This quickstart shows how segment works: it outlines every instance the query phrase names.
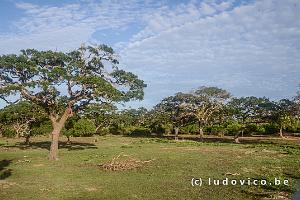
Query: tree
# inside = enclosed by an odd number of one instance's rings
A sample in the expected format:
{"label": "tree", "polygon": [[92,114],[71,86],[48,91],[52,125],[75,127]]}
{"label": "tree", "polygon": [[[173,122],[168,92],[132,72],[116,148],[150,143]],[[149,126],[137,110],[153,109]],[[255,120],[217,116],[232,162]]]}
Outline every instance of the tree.
{"label": "tree", "polygon": [[237,133],[234,138],[236,143],[239,143],[239,135],[241,134],[243,135],[245,123],[252,123],[258,120],[260,116],[260,112],[263,105],[268,105],[265,103],[269,102],[269,100],[265,98],[259,98],[252,96],[249,97],[233,98],[229,103],[228,101],[228,105],[230,108],[233,119],[237,120],[238,121],[242,124],[242,128],[241,131],[237,132]]}
{"label": "tree", "polygon": [[109,103],[101,104],[97,103],[93,103],[89,105],[81,112],[81,115],[93,121],[96,127],[95,132],[96,133],[100,133],[98,132],[104,129],[104,128],[108,128],[113,123],[116,118],[117,113],[116,115],[117,107],[113,104],[107,104]]}
{"label": "tree", "polygon": [[[296,95],[293,99],[293,101],[295,105],[296,111],[295,109],[296,113],[296,116],[299,120],[300,118],[300,90],[296,93]],[[300,84],[299,87],[300,88]]]}
{"label": "tree", "polygon": [[155,107],[156,112],[162,113],[166,113],[163,115],[168,115],[171,122],[172,122],[176,141],[178,138],[179,128],[182,124],[183,121],[186,116],[186,106],[190,100],[192,95],[191,94],[179,93],[178,93],[173,96],[170,96],[164,99],[157,105]]}
{"label": "tree", "polygon": [[289,126],[292,126],[293,120],[293,119],[297,114],[297,104],[294,102],[288,99],[282,99],[276,102],[271,102],[264,107],[265,109],[265,113],[263,114],[264,118],[270,121],[277,123],[279,126],[279,136],[283,138],[283,129],[285,129]]}
{"label": "tree", "polygon": [[38,106],[30,102],[26,101],[21,101],[15,104],[11,105],[10,105],[1,110],[0,115],[1,123],[11,126],[14,131],[18,137],[25,137],[25,143],[29,145],[29,140],[32,134],[33,134],[32,130],[33,126],[41,122],[45,119],[46,115],[44,111]]}
{"label": "tree", "polygon": [[230,93],[223,89],[222,89],[215,87],[210,87],[202,86],[192,93],[192,96],[190,96],[189,107],[188,105],[189,114],[194,116],[197,119],[199,128],[199,132],[200,138],[204,138],[203,126],[205,126],[219,118],[219,122],[221,117],[223,113],[224,105],[226,100],[230,98]]}
{"label": "tree", "polygon": [[0,98],[9,103],[15,103],[8,100],[13,96],[30,101],[42,107],[46,112],[52,123],[53,130],[49,158],[51,160],[56,160],[58,153],[58,142],[60,133],[68,118],[73,115],[73,111],[78,110],[92,102],[114,102],[134,100],[142,100],[144,95],[143,88],[147,85],[135,75],[118,68],[119,63],[116,55],[112,48],[105,45],[99,45],[97,46],[83,46],[69,53],[49,51],[40,51],[32,49],[22,50],[20,55],[13,54],[0,56]]}

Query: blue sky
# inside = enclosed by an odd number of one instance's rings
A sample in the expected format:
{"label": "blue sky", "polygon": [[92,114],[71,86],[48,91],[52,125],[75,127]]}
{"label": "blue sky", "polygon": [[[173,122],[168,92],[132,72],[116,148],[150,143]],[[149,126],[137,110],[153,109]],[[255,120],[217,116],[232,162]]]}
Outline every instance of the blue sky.
{"label": "blue sky", "polygon": [[177,0],[129,0],[125,1],[107,0],[79,0],[75,1],[67,0],[54,1],[46,0],[41,1],[35,0],[0,0],[0,54],[18,53],[20,49],[28,48],[47,49],[66,51],[79,47],[83,43],[103,43],[111,45],[119,54],[121,62],[120,67],[133,72],[140,76],[148,85],[145,91],[145,100],[141,102],[134,102],[132,106],[143,106],[150,107],[159,102],[162,98],[180,91],[186,92],[203,85],[216,86],[229,90],[234,96],[265,96],[275,99],[292,97],[298,89],[300,82],[300,0],[294,0],[187,0],[183,1]]}

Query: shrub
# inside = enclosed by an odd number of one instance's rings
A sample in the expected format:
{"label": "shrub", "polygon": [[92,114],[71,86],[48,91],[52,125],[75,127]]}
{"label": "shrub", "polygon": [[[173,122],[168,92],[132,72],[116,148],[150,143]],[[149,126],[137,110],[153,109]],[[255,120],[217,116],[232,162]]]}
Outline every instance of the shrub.
{"label": "shrub", "polygon": [[152,132],[158,135],[163,135],[164,134],[166,130],[163,126],[162,124],[152,124],[150,127],[151,132]]}
{"label": "shrub", "polygon": [[141,127],[137,128],[135,128],[131,133],[130,135],[133,136],[151,136],[151,132],[150,129]]}
{"label": "shrub", "polygon": [[180,132],[191,134],[194,134],[198,133],[198,129],[199,130],[197,125],[195,124],[189,124],[180,128]]}
{"label": "shrub", "polygon": [[213,135],[224,136],[225,130],[223,125],[213,125],[211,126],[210,127],[210,133]]}
{"label": "shrub", "polygon": [[229,123],[225,129],[225,132],[230,135],[234,135],[239,131],[240,131],[242,127],[241,124],[240,124],[236,122],[233,122]]}
{"label": "shrub", "polygon": [[274,134],[278,133],[279,129],[277,125],[273,124],[266,124],[263,126],[265,130],[265,134]]}
{"label": "shrub", "polygon": [[105,128],[98,129],[97,134],[102,135],[106,135],[110,134],[110,128],[108,127],[103,127]]}
{"label": "shrub", "polygon": [[79,119],[75,124],[74,127],[74,131],[75,135],[83,136],[85,137],[92,136],[95,132],[96,128],[95,124],[91,121],[87,119],[83,118]]}
{"label": "shrub", "polygon": [[255,124],[248,124],[245,126],[244,133],[244,134],[248,134],[255,133],[258,131],[258,126]]}
{"label": "shrub", "polygon": [[9,137],[9,138],[17,136],[16,135],[16,133],[11,126],[7,125],[3,126],[1,131],[3,136],[5,137]]}
{"label": "shrub", "polygon": [[34,125],[31,129],[31,135],[38,135],[43,134],[41,135],[46,134],[47,134],[51,133],[52,129],[52,126],[50,121],[48,120],[49,121],[45,121],[39,124]]}

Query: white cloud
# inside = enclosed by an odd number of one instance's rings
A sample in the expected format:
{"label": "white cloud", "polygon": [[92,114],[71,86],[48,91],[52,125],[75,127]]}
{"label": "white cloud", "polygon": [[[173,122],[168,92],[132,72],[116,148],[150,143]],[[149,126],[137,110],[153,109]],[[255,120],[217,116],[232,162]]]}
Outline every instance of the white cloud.
{"label": "white cloud", "polygon": [[118,42],[114,45],[120,52],[123,64],[130,70],[138,74],[148,85],[144,104],[153,105],[164,97],[179,91],[188,91],[202,85],[215,85],[230,90],[236,95],[248,95],[269,96],[275,98],[281,98],[293,95],[299,82],[300,70],[300,5],[298,0],[287,0],[283,1],[271,0],[260,0],[244,2],[233,0],[194,0],[176,5],[167,5],[167,1],[143,0],[117,1],[109,0],[105,1],[83,0],[77,3],[67,4],[60,6],[43,6],[26,3],[16,3],[17,8],[24,12],[24,17],[13,24],[13,32],[0,34],[0,53],[11,53],[23,48],[70,50],[84,42],[99,42],[97,38],[93,38],[93,34],[98,31],[107,31],[117,32],[130,27],[133,22],[144,28],[127,41]]}
{"label": "white cloud", "polygon": [[154,0],[150,0],[145,2],[140,0],[118,1],[109,0],[107,1],[85,1],[80,3],[66,4],[59,6],[43,6],[26,3],[17,3],[16,7],[24,12],[25,16],[16,22],[14,22],[12,28],[14,32],[4,33],[0,34],[0,46],[6,48],[0,48],[0,53],[14,53],[23,48],[55,49],[66,50],[77,47],[82,43],[96,40],[92,36],[94,32],[101,30],[109,30],[117,32],[133,23],[156,7],[161,5]]}
{"label": "white cloud", "polygon": [[[273,0],[265,0],[232,8],[233,3],[219,3],[205,4],[209,7],[192,3],[182,6],[180,12],[165,9],[164,13],[155,13],[151,15],[151,19],[145,29],[136,35],[122,52],[124,62],[135,72],[142,75],[150,86],[147,90],[146,98],[152,98],[153,93],[158,93],[153,101],[155,103],[164,96],[170,95],[177,91],[181,91],[203,85],[216,85],[230,90],[237,95],[265,95],[274,98],[288,97],[294,94],[299,83],[300,71],[300,20],[300,5],[298,0],[277,1]],[[210,7],[216,9],[219,4],[219,11],[213,11]],[[161,81],[157,81],[155,77],[160,77]],[[195,12],[188,12],[192,7]]]}

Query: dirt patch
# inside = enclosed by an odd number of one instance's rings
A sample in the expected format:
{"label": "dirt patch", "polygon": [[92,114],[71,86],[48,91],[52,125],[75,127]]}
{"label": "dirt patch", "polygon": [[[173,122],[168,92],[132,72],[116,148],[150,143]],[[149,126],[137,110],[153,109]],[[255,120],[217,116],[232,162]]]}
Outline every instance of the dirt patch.
{"label": "dirt patch", "polygon": [[0,188],[6,189],[14,186],[19,185],[15,182],[12,182],[4,180],[0,180]]}
{"label": "dirt patch", "polygon": [[132,156],[120,154],[107,163],[97,165],[99,166],[103,169],[109,171],[121,171],[134,169],[142,167],[147,164],[153,161],[154,159],[142,161],[138,159],[132,157]]}
{"label": "dirt patch", "polygon": [[43,167],[45,165],[43,164],[34,164],[33,167]]}
{"label": "dirt patch", "polygon": [[92,187],[88,188],[86,188],[84,189],[90,192],[97,191],[97,189]]}

